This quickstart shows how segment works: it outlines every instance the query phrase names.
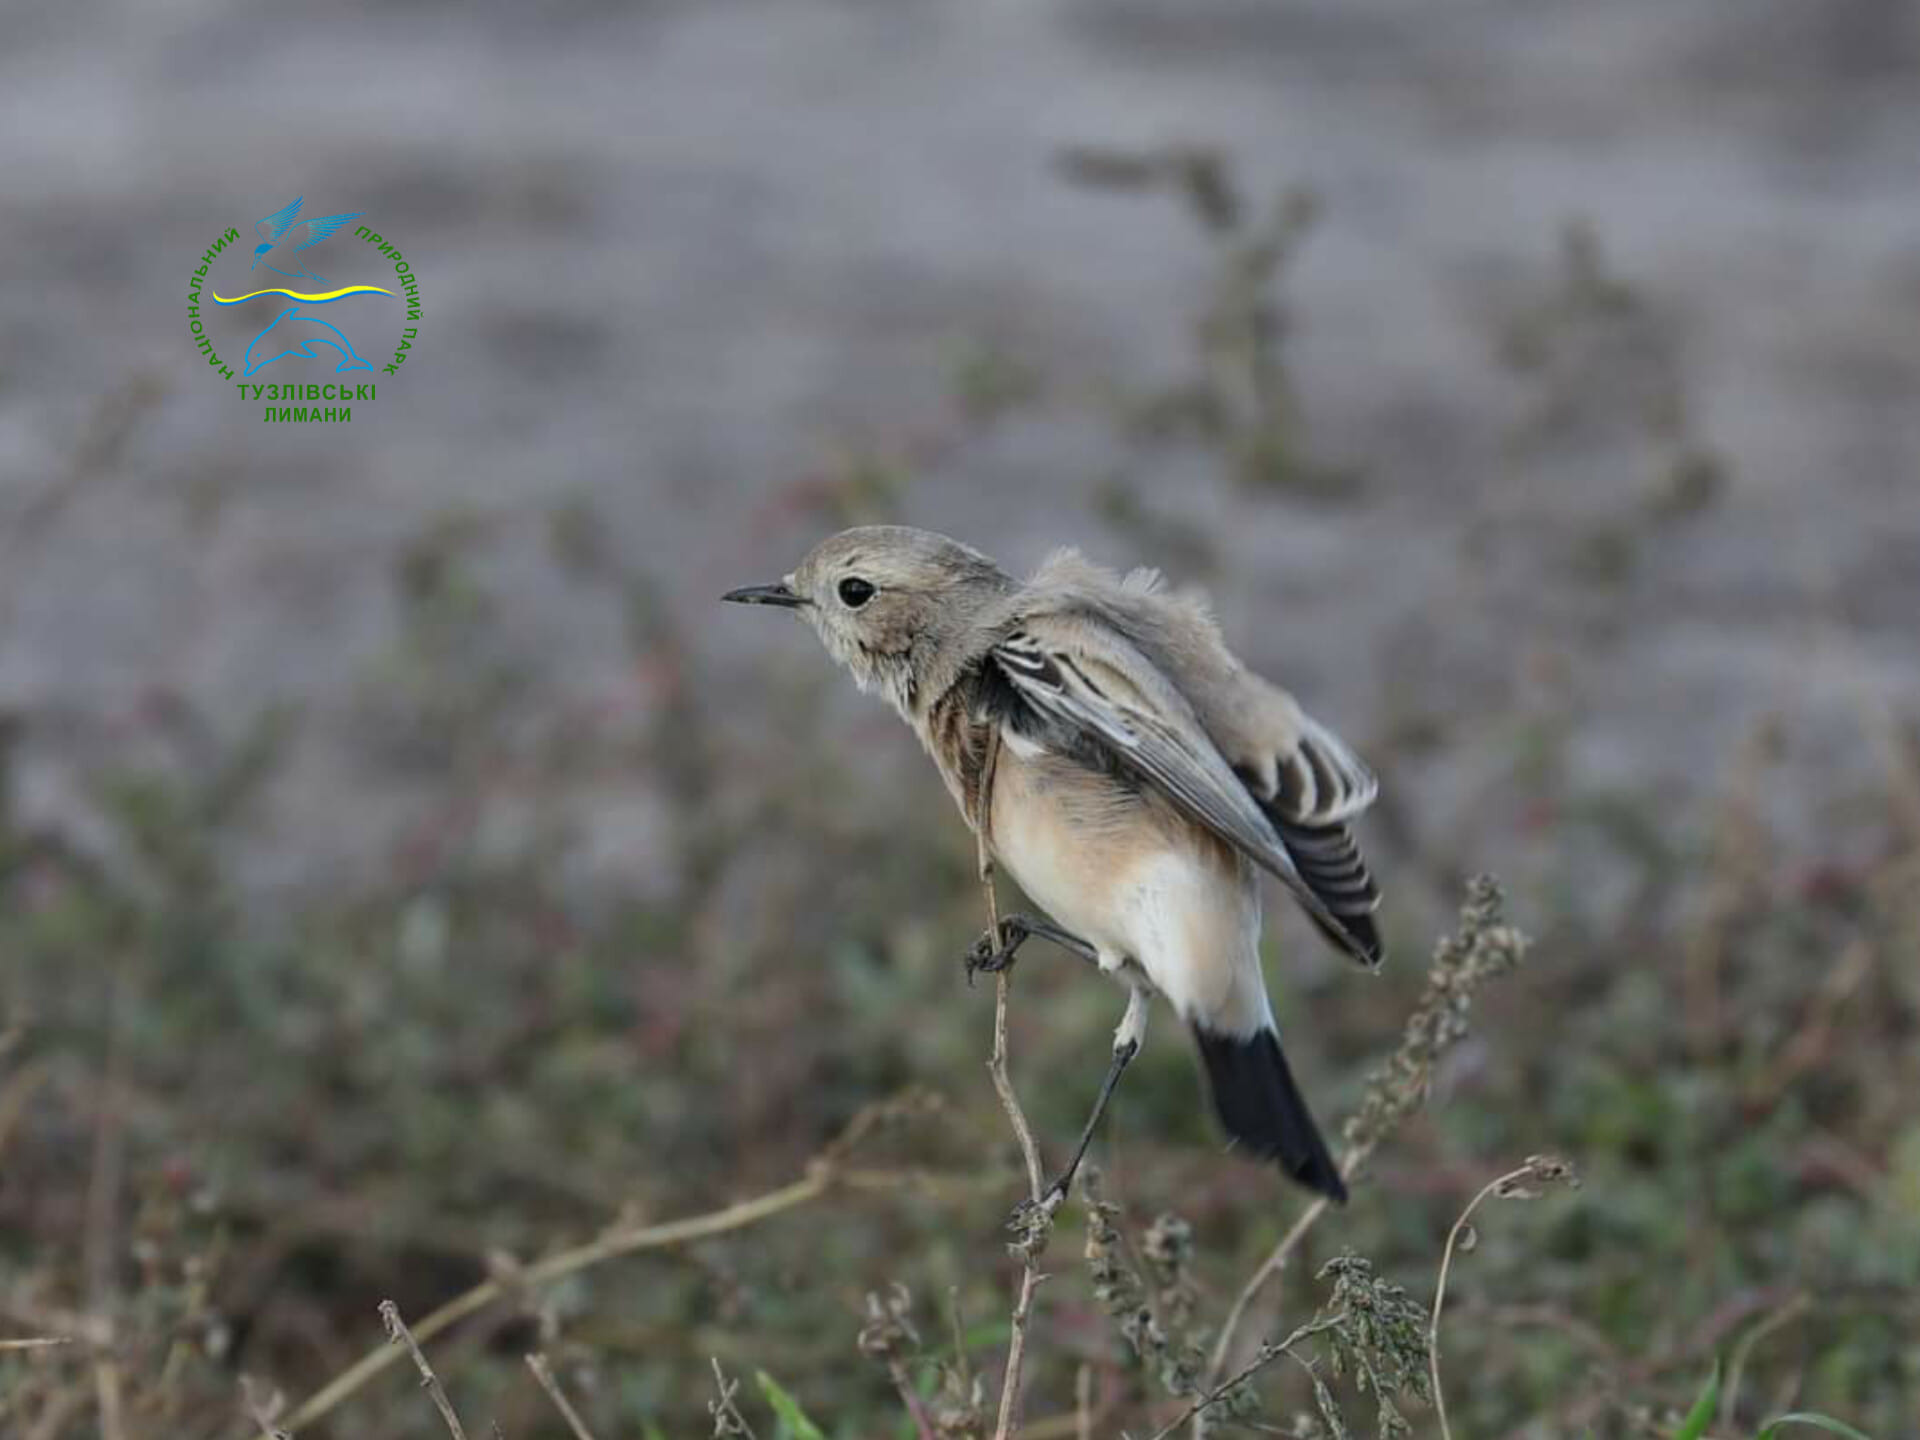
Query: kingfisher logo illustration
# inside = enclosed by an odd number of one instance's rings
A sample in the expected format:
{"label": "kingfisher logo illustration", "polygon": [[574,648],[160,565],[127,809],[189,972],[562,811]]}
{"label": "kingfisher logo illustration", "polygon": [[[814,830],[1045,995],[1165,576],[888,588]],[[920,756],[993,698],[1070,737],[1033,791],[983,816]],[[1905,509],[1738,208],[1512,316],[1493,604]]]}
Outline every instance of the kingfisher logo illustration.
{"label": "kingfisher logo illustration", "polygon": [[[383,283],[332,281],[317,272],[308,254],[365,214],[357,211],[301,220],[304,195],[253,224],[259,242],[243,267],[239,229],[233,226],[212,243],[189,282],[188,328],[209,366],[234,384],[243,402],[375,402],[379,395],[376,374],[397,375],[417,343],[422,310],[418,278],[401,252],[385,237],[362,224],[351,233],[394,270],[392,276],[376,275]],[[351,423],[351,405],[267,403],[262,423]],[[221,358],[216,344],[242,345],[238,376]],[[337,260],[324,260],[329,270],[370,258],[349,248]],[[392,344],[392,359],[379,370],[365,355],[383,355]],[[346,377],[337,381],[310,378],[321,373]]]}

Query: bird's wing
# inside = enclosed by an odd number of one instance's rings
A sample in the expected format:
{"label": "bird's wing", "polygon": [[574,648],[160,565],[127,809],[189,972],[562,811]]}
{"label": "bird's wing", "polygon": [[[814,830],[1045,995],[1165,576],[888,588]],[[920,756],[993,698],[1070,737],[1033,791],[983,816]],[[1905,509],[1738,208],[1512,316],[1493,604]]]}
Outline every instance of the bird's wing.
{"label": "bird's wing", "polygon": [[366,212],[353,212],[349,213],[312,219],[306,222],[310,233],[309,238],[295,248],[295,254],[315,245],[328,238],[348,223]]}
{"label": "bird's wing", "polygon": [[1303,826],[1329,826],[1352,819],[1380,796],[1380,781],[1347,743],[1293,702],[1294,698],[1253,676],[1247,678],[1279,698],[1280,720],[1262,735],[1250,767],[1261,803],[1269,812]]}
{"label": "bird's wing", "polygon": [[292,224],[302,205],[304,197],[297,197],[290,205],[256,222],[256,230],[262,239],[270,243],[277,243]]}
{"label": "bird's wing", "polygon": [[1280,878],[1323,932],[1362,961],[1374,960],[1304,877],[1275,826],[1210,737],[1188,701],[1135,644],[1096,614],[1033,614],[988,653],[990,662],[1039,722],[1026,737],[1068,753],[1093,752],[1149,784],[1193,819]]}
{"label": "bird's wing", "polygon": [[1374,773],[1336,734],[1304,711],[1292,696],[1242,667],[1226,649],[1209,621],[1170,628],[1173,643],[1165,648],[1162,664],[1191,701],[1201,723],[1274,830],[1305,884],[1338,922],[1337,943],[1371,965],[1383,957],[1383,944],[1373,917],[1382,897],[1353,833],[1350,822],[1376,800],[1379,786]]}

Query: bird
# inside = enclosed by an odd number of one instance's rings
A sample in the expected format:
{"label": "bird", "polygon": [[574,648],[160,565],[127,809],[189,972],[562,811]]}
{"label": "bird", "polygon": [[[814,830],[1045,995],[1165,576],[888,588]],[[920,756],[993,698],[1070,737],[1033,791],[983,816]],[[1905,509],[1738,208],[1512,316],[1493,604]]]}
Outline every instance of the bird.
{"label": "bird", "polygon": [[[285,253],[290,256],[318,244],[366,212],[356,212],[309,219],[296,226],[295,221],[304,200],[303,195],[284,208],[256,222],[255,228],[263,243],[257,246],[250,270],[258,268],[267,255],[291,240],[299,240]],[[268,262],[266,268],[292,279],[311,279],[321,284],[326,281],[306,268],[305,262],[293,261],[299,268],[294,272],[285,271]]]}
{"label": "bird", "polygon": [[1009,916],[967,953],[968,971],[1005,969],[1026,938],[1043,937],[1081,956],[1127,989],[1108,1070],[1070,1161],[1041,1197],[1051,1207],[1066,1195],[1122,1073],[1143,1044],[1151,1000],[1162,998],[1194,1036],[1216,1116],[1236,1148],[1272,1163],[1305,1188],[1344,1204],[1347,1187],[1286,1061],[1261,965],[1262,872],[1273,876],[1336,949],[1371,971],[1385,954],[1375,917],[1381,894],[1351,827],[1378,794],[1375,772],[1288,693],[1252,672],[1229,650],[1203,598],[1169,588],[1156,570],[1117,573],[1061,548],[1021,582],[980,551],[942,534],[900,526],[858,526],[823,540],[780,582],[729,590],[724,601],[789,609],[804,619],[862,690],[885,697],[918,736],[979,843],[984,867],[1003,867],[1047,917]]}

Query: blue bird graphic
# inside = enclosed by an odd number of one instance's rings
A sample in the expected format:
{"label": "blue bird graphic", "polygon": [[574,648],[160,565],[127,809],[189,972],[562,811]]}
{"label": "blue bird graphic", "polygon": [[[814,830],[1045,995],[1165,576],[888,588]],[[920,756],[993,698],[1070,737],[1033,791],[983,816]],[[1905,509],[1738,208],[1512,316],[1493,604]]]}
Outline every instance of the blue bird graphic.
{"label": "blue bird graphic", "polygon": [[[291,259],[294,255],[323,241],[366,212],[357,212],[310,219],[296,225],[296,218],[305,198],[299,197],[290,205],[256,222],[256,231],[264,243],[257,246],[251,270],[266,263],[266,268],[291,279],[311,279],[324,286],[324,279],[307,269],[304,262]],[[265,260],[265,256],[277,250],[284,251],[278,258],[289,261],[299,268],[288,272]]]}
{"label": "blue bird graphic", "polygon": [[[335,372],[374,368],[356,353],[347,338],[337,327],[302,312],[298,302],[280,311],[248,346],[243,359],[243,375],[250,376],[274,361],[290,355],[323,359],[315,345],[329,345],[339,354]],[[305,197],[298,197],[289,205],[256,222],[256,231],[262,242],[256,248],[250,271],[263,267],[290,280],[309,280],[322,287],[328,283],[294,256],[328,238],[366,212],[353,212],[295,222]],[[290,271],[266,260],[270,254],[297,267]]]}

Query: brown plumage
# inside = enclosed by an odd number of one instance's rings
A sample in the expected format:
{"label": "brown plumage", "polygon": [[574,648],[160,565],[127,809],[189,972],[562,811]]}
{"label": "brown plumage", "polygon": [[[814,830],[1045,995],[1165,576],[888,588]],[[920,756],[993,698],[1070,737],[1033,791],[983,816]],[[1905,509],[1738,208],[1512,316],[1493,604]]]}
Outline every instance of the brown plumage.
{"label": "brown plumage", "polygon": [[[1373,774],[1333,733],[1230,654],[1203,602],[1165,589],[1152,571],[1120,576],[1061,550],[1022,585],[978,551],[945,537],[901,527],[861,527],[823,541],[781,585],[734,592],[726,598],[797,608],[862,687],[885,695],[919,735],[969,824],[984,828],[985,848],[1103,969],[1130,986],[1110,1083],[1141,1041],[1149,992],[1162,995],[1197,1035],[1220,1118],[1234,1137],[1316,1190],[1344,1199],[1344,1185],[1285,1065],[1259,965],[1260,898],[1256,867],[1275,875],[1324,935],[1362,964],[1379,963],[1378,893],[1350,827],[1377,794]],[[999,740],[988,794],[981,794],[990,736]]]}

